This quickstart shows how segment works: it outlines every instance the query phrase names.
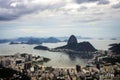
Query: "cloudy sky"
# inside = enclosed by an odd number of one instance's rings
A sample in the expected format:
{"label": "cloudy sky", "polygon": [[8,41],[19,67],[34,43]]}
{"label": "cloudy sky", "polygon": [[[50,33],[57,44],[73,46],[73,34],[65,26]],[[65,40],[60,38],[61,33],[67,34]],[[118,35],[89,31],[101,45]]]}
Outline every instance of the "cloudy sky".
{"label": "cloudy sky", "polygon": [[120,37],[120,0],[0,0],[0,38],[12,38],[26,36],[44,37],[55,36],[68,36],[72,34],[76,35],[77,36],[81,36],[85,37],[87,37],[85,36],[98,38],[103,37],[103,38],[110,37]]}

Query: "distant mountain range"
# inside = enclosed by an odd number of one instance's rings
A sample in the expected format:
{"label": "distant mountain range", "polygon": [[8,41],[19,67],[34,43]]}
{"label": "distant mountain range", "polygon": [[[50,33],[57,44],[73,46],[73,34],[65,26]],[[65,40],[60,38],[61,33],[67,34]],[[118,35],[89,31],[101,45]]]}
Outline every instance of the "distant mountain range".
{"label": "distant mountain range", "polygon": [[41,38],[31,37],[21,37],[19,38],[18,38],[14,41],[22,41],[26,42],[27,41],[31,42],[33,40],[41,42],[41,43],[46,42],[55,43],[56,42],[60,42],[60,40],[54,37],[45,38]]}
{"label": "distant mountain range", "polygon": [[0,43],[6,43],[11,41],[11,39],[0,39]]}
{"label": "distant mountain range", "polygon": [[[67,42],[69,38],[69,35],[68,37],[66,36],[64,37],[50,37],[46,38],[32,37],[22,37],[11,39],[0,39],[0,43],[5,43],[10,42],[12,44],[35,44],[48,43],[55,43],[63,41],[61,42]],[[86,37],[76,36],[77,39],[85,39],[89,40],[90,39],[95,39],[91,37]],[[105,40],[103,39],[115,40],[120,39],[120,37],[116,38],[98,38],[98,40]]]}
{"label": "distant mountain range", "polygon": [[48,43],[53,43],[62,42],[60,40],[54,37],[44,38],[28,37],[19,37],[21,38],[13,39],[0,39],[0,43],[5,43],[10,42],[10,44],[35,44]]}

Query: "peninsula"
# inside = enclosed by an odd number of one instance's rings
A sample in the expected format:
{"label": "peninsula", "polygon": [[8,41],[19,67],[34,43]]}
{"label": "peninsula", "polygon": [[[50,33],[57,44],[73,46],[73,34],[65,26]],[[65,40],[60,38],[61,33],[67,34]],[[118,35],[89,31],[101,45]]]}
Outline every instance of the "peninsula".
{"label": "peninsula", "polygon": [[87,42],[83,41],[85,42],[82,42],[78,43],[77,38],[73,35],[72,34],[68,40],[67,44],[63,46],[55,48],[53,48],[51,49],[45,46],[40,45],[35,47],[34,48],[34,49],[43,50],[48,50],[52,52],[63,52],[69,54],[78,55],[82,57],[80,58],[92,58],[93,57],[93,53],[94,53],[98,50],[96,49],[95,49],[93,45],[91,43]]}

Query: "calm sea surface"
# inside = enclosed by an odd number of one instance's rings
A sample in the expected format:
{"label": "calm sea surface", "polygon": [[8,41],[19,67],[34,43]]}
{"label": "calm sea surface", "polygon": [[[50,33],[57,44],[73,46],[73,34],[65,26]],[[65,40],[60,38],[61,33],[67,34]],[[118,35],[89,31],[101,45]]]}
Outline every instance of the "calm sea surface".
{"label": "calm sea surface", "polygon": [[[52,52],[40,50],[34,50],[33,47],[37,46],[35,45],[20,44],[14,45],[9,45],[9,43],[4,43],[6,44],[0,44],[0,55],[9,55],[17,53],[27,53],[35,55],[38,55],[50,58],[52,60],[47,63],[44,63],[45,66],[49,66],[62,67],[73,67],[77,64],[79,64],[83,66],[85,66],[88,60],[81,59],[78,57],[73,57],[64,53],[60,52]],[[106,50],[110,47],[108,45],[112,43],[120,43],[120,40],[88,40],[96,49],[102,50]],[[49,48],[53,48],[64,45],[67,43],[65,42],[61,42],[59,43],[44,43],[41,45],[48,46]],[[86,40],[79,40],[79,42],[86,41]]]}

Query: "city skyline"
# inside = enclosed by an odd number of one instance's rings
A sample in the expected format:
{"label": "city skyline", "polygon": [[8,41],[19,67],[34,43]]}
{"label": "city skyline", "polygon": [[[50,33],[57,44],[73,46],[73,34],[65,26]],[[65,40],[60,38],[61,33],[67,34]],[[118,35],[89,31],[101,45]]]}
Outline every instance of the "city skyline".
{"label": "city skyline", "polygon": [[77,36],[89,37],[98,38],[107,38],[120,37],[120,31],[119,33],[120,27],[120,15],[119,17],[120,11],[120,0],[48,0],[40,1],[42,0],[0,0],[0,38],[7,38],[24,37],[28,36],[41,37],[47,37],[54,36],[58,37],[65,36],[69,36],[72,34],[76,35]]}

